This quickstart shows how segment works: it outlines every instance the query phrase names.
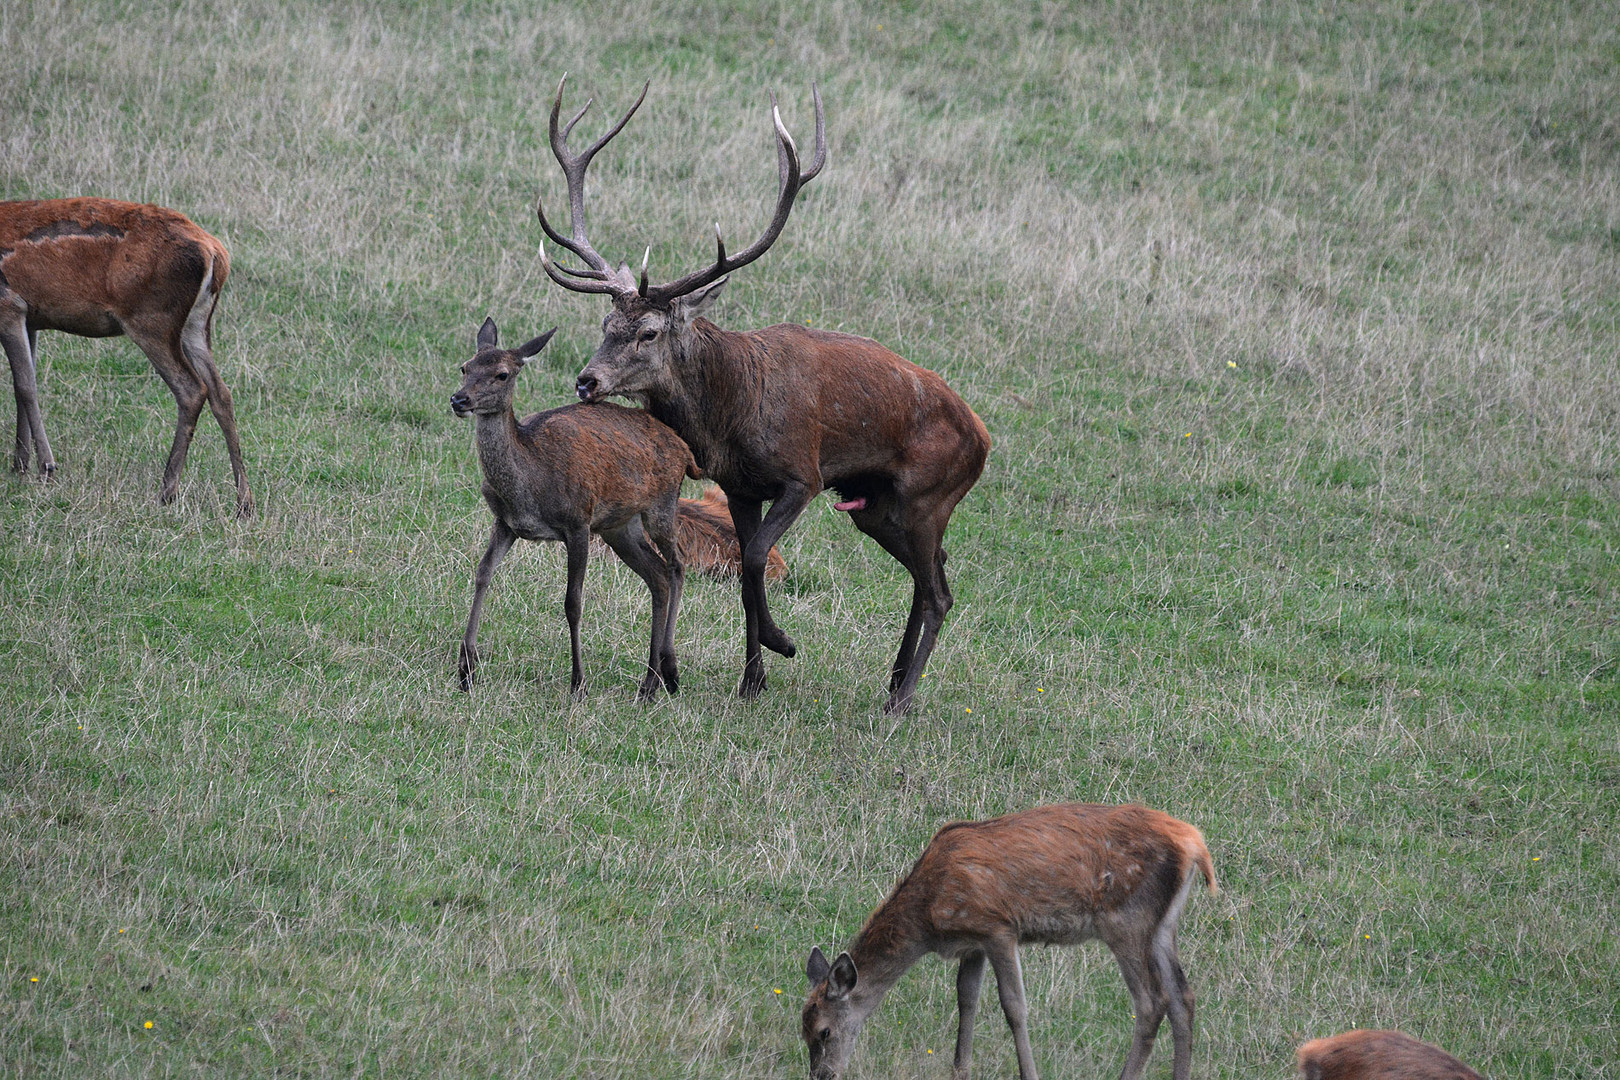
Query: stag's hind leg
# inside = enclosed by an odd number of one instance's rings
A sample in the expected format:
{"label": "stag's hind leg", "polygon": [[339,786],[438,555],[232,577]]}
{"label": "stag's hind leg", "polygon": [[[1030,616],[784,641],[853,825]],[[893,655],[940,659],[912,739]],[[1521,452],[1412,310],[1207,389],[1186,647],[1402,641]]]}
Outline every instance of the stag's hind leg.
{"label": "stag's hind leg", "polygon": [[907,522],[904,509],[893,494],[868,499],[867,506],[850,514],[858,528],[873,538],[911,573],[914,584],[913,600],[901,643],[891,668],[890,695],[885,707],[890,714],[908,712],[918,682],[936,642],[939,630],[955,601],[944,574],[946,555],[941,545],[944,523],[931,518]]}

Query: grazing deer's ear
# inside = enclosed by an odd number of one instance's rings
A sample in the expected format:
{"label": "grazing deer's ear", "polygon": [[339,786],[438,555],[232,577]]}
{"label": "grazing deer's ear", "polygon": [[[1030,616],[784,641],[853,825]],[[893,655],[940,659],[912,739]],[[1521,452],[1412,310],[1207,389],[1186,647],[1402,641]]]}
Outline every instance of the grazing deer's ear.
{"label": "grazing deer's ear", "polygon": [[813,947],[807,961],[806,970],[807,977],[812,987],[826,979],[831,968],[819,947]]}
{"label": "grazing deer's ear", "polygon": [[855,987],[857,980],[857,973],[855,965],[848,953],[844,952],[833,962],[828,977],[828,987],[827,996],[829,1000],[839,1000],[848,995]]}
{"label": "grazing deer's ear", "polygon": [[498,341],[498,328],[492,318],[487,317],[479,330],[476,339],[476,347],[479,349],[492,348],[496,346]]}
{"label": "grazing deer's ear", "polygon": [[515,351],[520,358],[526,359],[535,355],[541,351],[556,332],[557,328],[554,328],[522,345]]}
{"label": "grazing deer's ear", "polygon": [[690,327],[698,316],[706,314],[713,302],[718,298],[729,278],[721,278],[711,284],[677,299],[671,307],[680,319],[684,327]]}

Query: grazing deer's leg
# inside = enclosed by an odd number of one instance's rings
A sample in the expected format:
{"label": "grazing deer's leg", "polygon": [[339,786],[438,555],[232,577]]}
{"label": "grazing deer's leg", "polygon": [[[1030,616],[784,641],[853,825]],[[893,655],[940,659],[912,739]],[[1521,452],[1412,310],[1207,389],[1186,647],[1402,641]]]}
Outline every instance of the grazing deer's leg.
{"label": "grazing deer's leg", "polygon": [[665,558],[649,543],[638,516],[620,529],[600,534],[604,541],[647,585],[651,598],[651,634],[647,670],[638,690],[638,700],[650,700],[655,697],[662,678],[662,654],[665,641],[670,598],[669,573]]}
{"label": "grazing deer's leg", "polygon": [[178,412],[176,430],[164,472],[159,501],[164,504],[172,503],[177,495],[179,482],[198,419],[207,399],[207,389],[181,356],[179,328],[154,328],[131,322],[124,327],[129,336],[142,350],[176,399]]}
{"label": "grazing deer's leg", "polygon": [[996,974],[998,994],[1002,1008],[1014,1038],[1021,1080],[1038,1080],[1027,1027],[1027,1006],[1016,940],[1000,939],[991,942],[986,950]]}
{"label": "grazing deer's leg", "polygon": [[248,486],[234,411],[233,399],[218,370],[211,347],[211,320],[216,297],[209,289],[209,282],[205,280],[197,301],[194,305],[181,334],[180,347],[194,374],[205,388],[209,407],[225,438],[237,492],[237,517],[244,518],[251,516],[254,509],[254,501]]}
{"label": "grazing deer's leg", "polygon": [[[1153,943],[1153,960],[1168,1008],[1174,1043],[1173,1080],[1189,1080],[1191,1067],[1192,1028],[1195,1004],[1195,997],[1179,961],[1175,940],[1175,924],[1179,914],[1179,908],[1176,915],[1166,920],[1155,935]],[[1190,891],[1193,878],[1189,873],[1187,884],[1183,888],[1183,903],[1186,893]]]}
{"label": "grazing deer's leg", "polygon": [[957,975],[957,1000],[959,1012],[959,1025],[953,1064],[953,1080],[969,1080],[974,1023],[979,1005],[987,958],[984,953],[975,951],[962,958]]}
{"label": "grazing deer's leg", "polygon": [[516,535],[497,517],[493,525],[488,545],[475,573],[475,590],[472,606],[460,650],[458,665],[461,690],[469,692],[473,684],[479,660],[476,645],[477,630],[486,593],[495,571],[515,541]]}
{"label": "grazing deer's leg", "polygon": [[26,327],[25,317],[21,311],[7,311],[0,319],[0,345],[5,351],[11,369],[17,413],[16,436],[13,465],[17,472],[27,472],[30,456],[30,444],[37,454],[41,474],[49,479],[56,467],[45,433],[37,392],[37,357],[35,332]]}
{"label": "grazing deer's leg", "polygon": [[567,533],[563,540],[567,555],[567,582],[564,607],[570,635],[571,661],[570,693],[575,700],[584,698],[584,681],[581,658],[579,630],[582,608],[583,583],[588,559],[590,533],[588,527],[581,525]]}
{"label": "grazing deer's leg", "polygon": [[1131,996],[1135,1014],[1132,1043],[1120,1075],[1121,1080],[1137,1080],[1143,1073],[1165,1013],[1165,1000],[1159,979],[1152,966],[1146,943],[1136,939],[1119,943],[1109,942]]}

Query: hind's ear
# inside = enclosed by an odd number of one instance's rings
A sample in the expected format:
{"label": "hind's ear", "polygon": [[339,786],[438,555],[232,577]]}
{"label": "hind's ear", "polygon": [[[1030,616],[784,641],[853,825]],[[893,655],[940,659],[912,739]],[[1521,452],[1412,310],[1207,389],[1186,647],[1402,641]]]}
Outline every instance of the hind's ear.
{"label": "hind's ear", "polygon": [[806,974],[811,986],[816,986],[826,978],[830,970],[830,965],[818,946],[813,948],[808,958],[806,966]]}
{"label": "hind's ear", "polygon": [[519,357],[525,359],[532,357],[541,351],[556,332],[558,328],[554,327],[552,329],[519,347],[516,351]]}
{"label": "hind's ear", "polygon": [[479,350],[496,347],[498,343],[498,327],[492,318],[487,317],[476,335],[476,346]]}

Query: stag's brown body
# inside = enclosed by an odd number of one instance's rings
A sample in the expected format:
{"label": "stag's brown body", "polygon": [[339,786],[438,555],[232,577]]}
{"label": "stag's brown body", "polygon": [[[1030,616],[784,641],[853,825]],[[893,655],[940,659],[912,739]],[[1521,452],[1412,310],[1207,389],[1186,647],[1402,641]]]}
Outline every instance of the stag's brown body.
{"label": "stag's brown body", "polygon": [[817,948],[806,965],[812,989],[802,1015],[813,1080],[830,1080],[842,1072],[862,1025],[906,970],[930,952],[960,962],[957,979],[960,1020],[954,1067],[957,1080],[968,1077],[974,1023],[986,962],[996,970],[999,999],[1014,1036],[1022,1080],[1036,1080],[1017,946],[1024,943],[1073,944],[1096,937],[1112,949],[1137,1010],[1134,1038],[1121,1080],[1140,1077],[1162,1019],[1169,1014],[1175,1038],[1174,1077],[1183,1080],[1189,1076],[1194,998],[1176,955],[1176,926],[1199,872],[1215,892],[1212,861],[1199,830],[1164,813],[1139,806],[1065,805],[1042,807],[986,821],[953,823],[942,828],[885,902],[869,918],[848,951],[829,964]]}
{"label": "stag's brown body", "polygon": [[[739,575],[741,568],[741,552],[730,515],[727,497],[719,487],[710,487],[697,499],[679,499],[676,525],[677,545],[683,563],[687,569],[722,577]],[[777,549],[771,548],[764,577],[773,582],[785,579],[787,572],[785,561]]]}
{"label": "stag's brown body", "polygon": [[715,263],[666,285],[649,285],[644,263],[639,282],[626,265],[614,270],[590,244],[585,232],[584,179],[591,157],[627,123],[640,101],[609,132],[580,154],[569,152],[566,139],[585,111],[559,129],[561,87],[551,115],[551,144],[568,182],[571,235],[563,236],[539,213],[546,235],[584,261],[585,270],[562,268],[543,258],[548,276],[568,289],[613,296],[601,344],[577,380],[577,393],[588,402],[619,394],[640,403],[687,441],[699,465],[725,491],[742,554],[741,588],[745,617],[745,668],[738,692],[755,697],[766,685],[762,647],[792,657],[797,647],[771,618],[763,585],[768,553],[813,498],[828,488],[839,492],[854,524],[906,567],[914,582],[912,606],[890,674],[888,711],[907,711],[953,598],[946,577],[943,538],[951,513],[982,472],[991,441],[979,417],[937,376],[865,338],[785,324],[740,334],[722,330],[703,316],[733,271],[761,256],[781,234],[799,188],[817,174],[825,159],[826,142],[820,98],[816,93],[816,155],[802,172],[796,148],[775,110],[780,187],[775,214],[763,237],[731,256],[718,238]]}
{"label": "stag's brown body", "polygon": [[1307,1042],[1297,1051],[1296,1060],[1301,1080],[1483,1080],[1479,1074],[1443,1050],[1398,1031],[1359,1029]]}
{"label": "stag's brown body", "polygon": [[242,458],[231,396],[218,371],[211,348],[211,319],[230,269],[226,247],[180,213],[162,207],[95,198],[0,203],[0,338],[11,366],[18,416],[13,467],[25,472],[32,452],[46,476],[55,469],[38,402],[36,332],[52,329],[90,338],[127,334],[142,349],[177,400],[177,425],[159,497],[163,503],[172,502],[203,404],[209,405],[225,437],[237,489],[239,516],[253,512]]}
{"label": "stag's brown body", "polygon": [[643,699],[654,697],[660,682],[673,694],[678,687],[673,639],[684,574],[674,539],[676,504],[683,477],[698,476],[689,450],[673,432],[644,411],[608,404],[567,406],[535,414],[519,422],[512,407],[517,372],[549,340],[550,332],[514,350],[499,349],[494,321],[487,319],[477,338],[478,354],[463,367],[464,383],[451,402],[456,415],[476,417],[476,441],[484,478],[482,493],[494,516],[490,540],[476,572],[474,600],[460,651],[461,688],[470,691],[478,664],[476,635],[486,591],[496,569],[517,539],[562,541],[567,551],[568,583],[564,601],[572,654],[571,690],[576,696],[584,690],[578,633],[590,536],[596,533],[647,585],[652,599],[652,630],[647,673],[638,692]]}

